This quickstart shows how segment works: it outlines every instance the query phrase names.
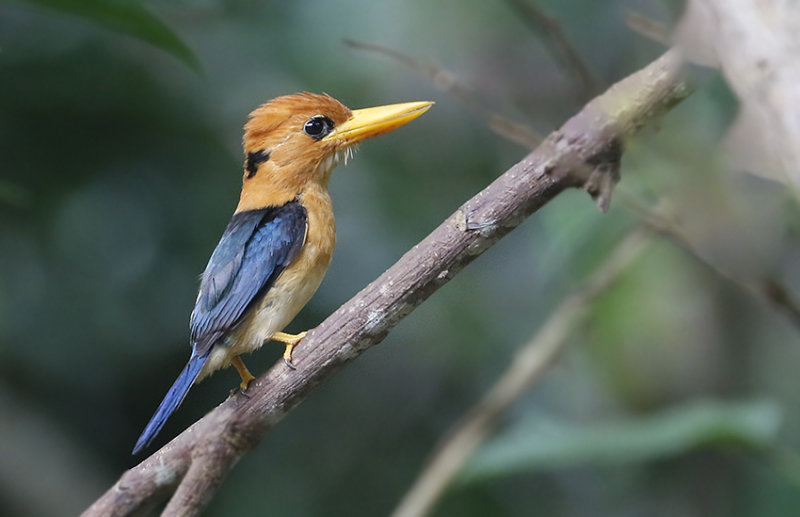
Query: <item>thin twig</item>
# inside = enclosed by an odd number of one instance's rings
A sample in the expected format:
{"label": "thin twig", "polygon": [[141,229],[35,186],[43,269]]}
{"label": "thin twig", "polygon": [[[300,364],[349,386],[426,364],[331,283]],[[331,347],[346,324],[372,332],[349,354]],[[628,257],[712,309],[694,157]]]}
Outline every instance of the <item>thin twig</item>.
{"label": "thin twig", "polygon": [[[198,515],[238,459],[319,385],[368,348],[380,342],[396,324],[490,246],[565,189],[584,186],[590,176],[586,167],[653,118],[682,100],[691,92],[679,73],[682,61],[678,53],[668,52],[654,62],[613,86],[554,132],[541,145],[461,207],[399,261],[309,333],[295,354],[296,370],[289,370],[280,362],[251,384],[246,395],[237,393],[146,460],[130,470],[84,513],[85,517],[139,515],[174,495],[166,515]],[[597,182],[604,188],[613,188],[614,182]],[[606,167],[588,167],[592,175]]]}
{"label": "thin twig", "polygon": [[490,129],[500,136],[508,140],[521,145],[528,149],[533,149],[542,142],[543,137],[526,125],[512,120],[483,106],[468,87],[453,73],[432,63],[413,58],[394,49],[375,44],[345,39],[344,44],[353,49],[379,54],[394,60],[407,67],[419,75],[428,79],[435,87],[459,100],[471,110],[480,114],[487,118]]}
{"label": "thin twig", "polygon": [[539,7],[531,0],[506,0],[508,4],[519,13],[524,21],[536,32],[542,35],[547,47],[556,60],[560,62],[570,71],[577,81],[585,98],[589,98],[598,91],[598,81],[583,60],[576,48],[567,36],[558,20],[547,13]]}
{"label": "thin twig", "polygon": [[555,361],[568,342],[568,337],[584,323],[589,307],[598,296],[607,291],[635,259],[639,257],[650,241],[648,232],[638,229],[627,235],[605,261],[587,280],[583,287],[562,300],[560,304],[554,309],[534,337],[518,350],[509,366],[483,398],[447,433],[424,469],[393,513],[393,517],[422,517],[429,514],[463,466],[477,448],[492,432],[507,409],[536,383]]}
{"label": "thin twig", "polygon": [[641,13],[634,11],[627,11],[625,14],[625,21],[629,28],[638,34],[652,41],[663,45],[667,47],[670,46],[670,35],[666,25],[648,17]]}
{"label": "thin twig", "polygon": [[800,305],[785,285],[773,276],[756,279],[743,277],[726,271],[703,255],[687,235],[675,217],[664,212],[652,204],[646,202],[630,192],[624,190],[617,193],[621,200],[622,204],[638,215],[643,222],[653,229],[671,240],[698,262],[719,277],[760,301],[765,301],[770,306],[787,317],[794,326],[800,330]]}

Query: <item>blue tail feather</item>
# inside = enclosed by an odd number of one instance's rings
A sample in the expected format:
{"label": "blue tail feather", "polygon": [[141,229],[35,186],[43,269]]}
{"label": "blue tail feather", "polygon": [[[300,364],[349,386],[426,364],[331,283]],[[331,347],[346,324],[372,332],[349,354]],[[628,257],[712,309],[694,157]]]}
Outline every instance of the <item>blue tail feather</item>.
{"label": "blue tail feather", "polygon": [[192,357],[177,378],[160,404],[137,441],[132,453],[135,455],[148,446],[161,430],[169,417],[183,401],[206,361],[209,355],[210,349],[201,355]]}

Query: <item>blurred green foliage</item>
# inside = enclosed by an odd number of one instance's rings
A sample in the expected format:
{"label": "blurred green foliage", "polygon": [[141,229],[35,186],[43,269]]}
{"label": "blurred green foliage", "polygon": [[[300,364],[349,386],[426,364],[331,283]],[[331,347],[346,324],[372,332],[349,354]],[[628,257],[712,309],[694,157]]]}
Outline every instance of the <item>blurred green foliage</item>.
{"label": "blurred green foliage", "polygon": [[197,58],[189,47],[165,24],[141,5],[133,2],[117,0],[25,0],[30,3],[46,7],[89,20],[104,28],[133,36],[151,44],[173,55],[195,70],[200,71],[200,66]]}
{"label": "blurred green foliage", "polygon": [[706,402],[690,402],[685,407],[671,408],[660,413],[628,421],[599,424],[592,422],[579,427],[572,423],[566,425],[551,421],[541,414],[530,415],[488,441],[479,453],[474,456],[461,475],[462,483],[476,483],[487,479],[564,467],[594,465],[604,466],[625,463],[639,463],[671,457],[705,446],[716,445],[736,445],[756,449],[763,449],[774,444],[780,423],[780,410],[775,404],[766,402],[726,404]]}
{"label": "blurred green foliage", "polygon": [[[269,2],[210,0],[163,2],[0,2],[0,471],[0,515],[63,515],[79,513],[137,460],[128,456],[135,439],[188,355],[187,325],[200,274],[236,203],[241,173],[241,128],[250,110],[273,96],[303,90],[328,92],[354,108],[407,100],[436,100],[436,107],[409,127],[365,144],[351,164],[336,171],[331,184],[339,230],[335,260],[318,294],[288,330],[311,328],[376,276],[455,209],[527,152],[490,131],[482,117],[392,60],[346,48],[343,38],[374,42],[441,65],[459,78],[487,106],[547,134],[588,100],[580,87],[507,1]],[[525,446],[580,458],[568,465],[551,463],[456,487],[447,496],[435,515],[623,515],[791,515],[800,502],[797,470],[782,452],[800,447],[800,397],[795,366],[800,360],[796,328],[664,237],[593,309],[590,325],[576,329],[567,355],[508,415],[508,431]],[[602,217],[583,192],[566,192],[484,255],[400,324],[386,340],[316,392],[238,465],[206,514],[385,515],[394,507],[443,433],[482,394],[564,294],[577,287],[638,218],[617,199]],[[626,143],[621,189],[674,213],[698,254],[730,275],[753,280],[771,275],[792,287],[799,283],[797,205],[780,184],[727,171],[717,146],[736,110],[735,99],[714,71],[694,69],[697,92],[652,129]],[[631,9],[669,24],[679,15],[680,3],[651,0],[536,2],[556,18],[602,88],[648,63],[663,50],[625,27],[624,12]],[[699,439],[703,426],[674,431],[683,418],[711,425],[739,406],[692,405],[695,400],[735,400],[766,399],[769,409],[745,406],[741,431],[767,429],[754,448]],[[161,435],[162,444],[224,399],[236,382],[236,372],[223,372],[196,387]],[[532,431],[528,443],[520,426],[546,413],[565,430],[549,444]],[[654,441],[664,432],[674,445],[632,460],[625,433]],[[256,373],[279,358],[280,347],[267,346],[246,361]],[[575,454],[588,446],[610,460],[602,466]],[[690,408],[669,418],[652,415],[684,403]],[[597,422],[625,421],[631,427],[598,428]]]}

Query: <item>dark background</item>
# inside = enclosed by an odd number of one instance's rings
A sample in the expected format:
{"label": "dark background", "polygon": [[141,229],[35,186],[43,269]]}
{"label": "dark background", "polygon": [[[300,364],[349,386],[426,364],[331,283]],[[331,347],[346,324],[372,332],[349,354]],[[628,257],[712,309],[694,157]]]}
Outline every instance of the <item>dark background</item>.
{"label": "dark background", "polygon": [[[242,167],[241,128],[252,108],[275,96],[298,91],[328,92],[352,108],[416,100],[435,100],[434,108],[407,127],[364,144],[352,163],[335,171],[331,184],[338,224],[338,248],[323,287],[287,330],[295,332],[314,326],[390,265],[471,196],[527,153],[489,129],[484,118],[442,88],[449,76],[432,81],[384,55],[349,48],[343,38],[379,44],[448,70],[483,105],[545,134],[563,123],[595,93],[652,61],[664,48],[629,29],[624,16],[632,10],[669,26],[680,16],[680,1],[537,1],[555,18],[595,77],[594,89],[586,89],[509,1],[262,2],[224,0],[130,3],[41,1],[0,3],[0,512],[4,515],[71,515],[83,510],[136,461],[129,450],[189,354],[187,323],[201,273],[237,201]],[[659,123],[627,143],[620,191],[671,210],[704,262],[662,237],[592,309],[590,324],[575,329],[566,353],[537,386],[515,405],[482,458],[498,460],[490,473],[478,464],[448,494],[434,515],[483,516],[790,515],[800,502],[797,450],[800,422],[797,333],[788,320],[709,268],[707,261],[737,280],[771,276],[797,286],[797,206],[782,184],[729,171],[717,147],[737,106],[723,80],[712,70],[692,69],[698,91]],[[319,389],[237,466],[206,514],[384,516],[395,506],[444,432],[486,391],[563,296],[578,286],[639,219],[617,198],[602,216],[583,192],[566,192],[494,247],[403,321],[383,342]],[[195,387],[159,437],[161,445],[223,400],[239,378],[230,369]],[[282,347],[274,343],[245,360],[256,375],[278,359]],[[503,461],[502,445],[512,444],[522,461]]]}

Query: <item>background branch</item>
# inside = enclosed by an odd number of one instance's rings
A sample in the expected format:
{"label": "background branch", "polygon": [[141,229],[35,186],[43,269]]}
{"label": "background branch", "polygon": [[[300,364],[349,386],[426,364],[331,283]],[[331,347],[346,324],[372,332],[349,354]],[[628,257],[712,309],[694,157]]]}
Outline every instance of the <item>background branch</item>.
{"label": "background branch", "polygon": [[579,85],[584,98],[588,98],[598,91],[598,82],[565,32],[558,20],[540,8],[531,0],[505,0],[534,31],[542,35],[542,39],[552,55],[572,74]]}
{"label": "background branch", "polygon": [[757,300],[767,302],[770,308],[784,315],[796,328],[800,330],[800,306],[789,289],[777,278],[773,276],[762,278],[746,278],[725,270],[704,255],[691,240],[679,223],[673,216],[637,197],[633,194],[623,190],[617,194],[622,204],[637,214],[643,223],[647,225],[653,230],[665,236],[695,259],[698,263],[702,264],[720,278],[736,287]]}
{"label": "background branch", "polygon": [[625,21],[629,28],[641,36],[649,40],[660,44],[666,47],[670,47],[670,32],[664,23],[652,19],[636,11],[627,11],[625,15]]}
{"label": "background branch", "polygon": [[344,44],[353,49],[373,53],[387,57],[405,66],[421,76],[429,80],[433,86],[463,103],[467,108],[484,116],[491,130],[500,136],[529,149],[533,148],[541,143],[543,137],[526,125],[513,120],[485,107],[454,73],[431,62],[420,60],[388,47],[371,43],[361,42],[345,38]]}
{"label": "background branch", "polygon": [[629,234],[587,280],[584,286],[562,300],[549,316],[532,339],[518,350],[505,371],[481,400],[462,417],[445,436],[425,467],[393,513],[393,517],[419,517],[429,514],[463,466],[477,448],[494,430],[507,409],[527,391],[553,364],[565,346],[571,333],[583,324],[592,302],[612,285],[633,261],[637,259],[645,249],[650,240],[645,230],[637,229]]}
{"label": "background branch", "polygon": [[295,353],[297,371],[289,371],[279,363],[259,378],[246,393],[230,397],[217,408],[137,466],[123,474],[120,480],[85,512],[84,516],[138,515],[174,494],[164,515],[195,515],[205,506],[237,460],[319,384],[371,346],[379,342],[403,318],[486,249],[566,188],[586,186],[589,181],[596,196],[608,198],[615,182],[596,182],[597,175],[609,173],[608,162],[620,157],[609,149],[619,149],[621,140],[685,98],[691,91],[679,73],[681,62],[679,54],[670,50],[651,64],[611,87],[607,92],[593,100],[537,148],[465,204],[383,274],[314,329]]}

